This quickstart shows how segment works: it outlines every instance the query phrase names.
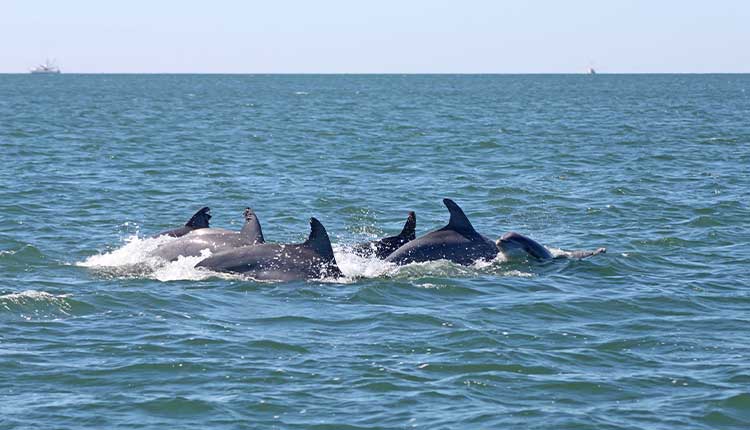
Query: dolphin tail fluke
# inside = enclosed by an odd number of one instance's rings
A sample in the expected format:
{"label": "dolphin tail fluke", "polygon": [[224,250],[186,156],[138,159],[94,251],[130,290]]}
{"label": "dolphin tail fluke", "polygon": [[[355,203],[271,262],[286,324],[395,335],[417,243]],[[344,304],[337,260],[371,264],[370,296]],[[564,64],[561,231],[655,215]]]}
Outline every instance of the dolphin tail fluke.
{"label": "dolphin tail fluke", "polygon": [[203,207],[192,216],[187,222],[185,226],[197,229],[200,228],[209,228],[209,221],[211,217],[210,211],[210,207]]}
{"label": "dolphin tail fluke", "polygon": [[408,240],[414,240],[416,237],[416,216],[414,211],[409,211],[408,217],[402,230],[399,236]]}
{"label": "dolphin tail fluke", "polygon": [[251,244],[261,244],[265,242],[260,223],[252,208],[247,207],[244,212],[245,224],[240,233],[247,242]]}
{"label": "dolphin tail fluke", "polygon": [[448,225],[444,228],[462,232],[475,232],[474,228],[460,207],[451,199],[446,198],[442,201],[448,209],[450,214],[450,219]]}

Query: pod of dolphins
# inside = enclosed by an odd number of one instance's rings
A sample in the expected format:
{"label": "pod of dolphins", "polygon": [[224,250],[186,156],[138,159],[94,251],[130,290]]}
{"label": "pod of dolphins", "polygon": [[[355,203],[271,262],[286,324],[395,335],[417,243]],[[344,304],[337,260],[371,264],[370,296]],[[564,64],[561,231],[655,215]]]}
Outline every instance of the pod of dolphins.
{"label": "pod of dolphins", "polygon": [[[290,280],[332,278],[344,276],[337,265],[329,237],[323,225],[315,218],[310,218],[310,234],[305,242],[297,244],[266,243],[256,214],[249,207],[244,210],[245,223],[240,232],[208,226],[211,216],[209,207],[204,207],[194,214],[184,226],[160,233],[153,237],[170,236],[178,239],[162,244],[154,250],[153,255],[169,261],[177,260],[180,256],[187,257],[201,256],[203,250],[211,250],[211,256],[203,259],[195,266],[218,272],[239,273],[260,280]],[[557,258],[584,258],[606,252],[605,247],[590,251],[566,251],[554,257],[546,248],[529,238],[514,232],[507,233],[494,242],[476,231],[460,207],[451,199],[443,199],[451,218],[446,226],[416,238],[416,215],[411,211],[400,234],[356,245],[351,250],[361,256],[373,256],[398,265],[439,260],[446,260],[463,265],[470,265],[479,260],[489,261],[501,254],[509,258],[518,256],[542,261]]]}

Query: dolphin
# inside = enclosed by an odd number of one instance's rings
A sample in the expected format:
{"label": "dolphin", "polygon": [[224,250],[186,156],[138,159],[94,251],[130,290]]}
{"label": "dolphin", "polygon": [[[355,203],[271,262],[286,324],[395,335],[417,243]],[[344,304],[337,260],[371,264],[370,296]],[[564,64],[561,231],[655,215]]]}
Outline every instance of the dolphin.
{"label": "dolphin", "polygon": [[151,237],[155,238],[161,236],[181,237],[197,229],[209,228],[209,221],[211,216],[209,207],[203,207],[192,216],[183,227],[178,228],[162,232]]}
{"label": "dolphin", "polygon": [[315,218],[310,218],[311,229],[308,239],[300,244],[273,244],[267,243],[226,250],[201,261],[196,266],[219,272],[241,273],[258,280],[275,280],[286,281],[295,280],[318,279],[325,277],[339,277],[343,276],[336,263],[329,237],[323,225]]}
{"label": "dolphin", "polygon": [[384,259],[401,246],[415,239],[416,217],[415,212],[410,211],[407,219],[402,230],[398,235],[386,237],[378,240],[362,243],[353,247],[352,252],[361,256],[374,256],[380,259]]}
{"label": "dolphin", "polygon": [[530,256],[537,260],[544,260],[568,258],[581,259],[606,252],[606,248],[599,248],[593,251],[587,250],[565,251],[561,254],[557,256],[553,256],[547,249],[535,241],[527,237],[515,232],[510,232],[503,235],[496,243],[499,250],[506,258],[512,258],[519,255],[525,257]]}
{"label": "dolphin", "polygon": [[252,208],[246,208],[244,212],[245,224],[240,232],[222,229],[204,228],[192,231],[160,246],[151,254],[172,262],[179,257],[200,256],[202,250],[207,249],[213,253],[233,248],[261,244],[265,242],[259,221]]}
{"label": "dolphin", "polygon": [[549,251],[538,243],[522,235],[513,232],[505,234],[495,242],[480,234],[475,230],[459,206],[449,198],[443,200],[450,213],[450,219],[448,225],[409,242],[399,248],[386,258],[386,261],[400,264],[404,264],[444,259],[458,264],[469,265],[480,259],[492,260],[500,253],[507,257],[521,253],[539,260],[544,260],[564,258],[575,258],[580,259],[607,252],[605,248],[599,248],[593,251],[582,250],[578,251],[564,251],[561,255],[553,257]]}
{"label": "dolphin", "polygon": [[401,246],[387,257],[386,261],[398,264],[406,264],[414,262],[423,262],[444,259],[458,264],[469,265],[480,259],[490,260],[495,258],[499,251],[494,242],[476,231],[460,207],[453,201],[449,199],[442,199],[450,214],[450,220],[445,227],[426,234]]}

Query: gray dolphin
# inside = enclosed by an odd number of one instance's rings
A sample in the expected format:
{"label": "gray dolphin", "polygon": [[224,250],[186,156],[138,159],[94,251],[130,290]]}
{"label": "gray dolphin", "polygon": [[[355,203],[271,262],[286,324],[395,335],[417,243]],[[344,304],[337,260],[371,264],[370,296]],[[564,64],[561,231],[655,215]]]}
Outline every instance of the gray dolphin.
{"label": "gray dolphin", "polygon": [[352,252],[361,256],[374,256],[381,259],[385,258],[398,248],[410,241],[415,239],[416,217],[415,212],[410,211],[408,217],[402,230],[398,235],[387,237],[377,240],[358,244],[352,248]]}
{"label": "gray dolphin", "polygon": [[151,237],[167,236],[176,237],[180,237],[198,229],[209,228],[209,221],[211,216],[209,207],[203,207],[190,218],[184,226],[174,229],[162,232]]}
{"label": "gray dolphin", "polygon": [[499,250],[507,258],[512,258],[519,255],[524,257],[530,256],[538,260],[543,260],[569,258],[581,259],[606,252],[606,248],[599,248],[593,251],[587,250],[565,251],[561,255],[553,256],[546,248],[535,241],[527,237],[515,232],[508,232],[495,242]]}
{"label": "gray dolphin", "polygon": [[450,212],[450,220],[446,226],[438,230],[429,233],[405,244],[400,247],[387,257],[385,261],[401,264],[406,264],[414,262],[423,262],[444,259],[458,264],[469,265],[480,259],[490,260],[496,257],[498,249],[494,242],[476,231],[460,207],[454,201],[444,198],[443,202]]}
{"label": "gray dolphin", "polygon": [[208,249],[213,253],[244,246],[250,246],[265,243],[259,220],[251,208],[246,208],[244,212],[245,224],[240,232],[222,229],[204,228],[192,231],[160,246],[151,254],[172,262],[179,257],[200,256],[203,249]]}
{"label": "gray dolphin", "polygon": [[529,238],[514,232],[505,234],[495,242],[480,234],[475,230],[459,206],[449,198],[443,200],[450,213],[450,221],[446,226],[407,243],[399,248],[386,258],[386,261],[401,264],[407,264],[413,262],[422,262],[443,259],[451,261],[458,264],[469,265],[480,259],[493,260],[501,251],[507,258],[520,254],[530,256],[538,260],[544,260],[564,258],[575,258],[580,259],[607,252],[605,247],[594,250],[564,251],[561,255],[553,257],[549,251],[541,245]]}
{"label": "gray dolphin", "polygon": [[268,243],[232,249],[220,252],[200,262],[195,266],[221,272],[242,273],[259,280],[279,280],[283,281],[311,279],[319,279],[325,277],[339,277],[343,276],[336,263],[330,240],[324,227],[317,219],[311,217],[310,222],[311,229],[308,239],[300,244],[272,244]]}

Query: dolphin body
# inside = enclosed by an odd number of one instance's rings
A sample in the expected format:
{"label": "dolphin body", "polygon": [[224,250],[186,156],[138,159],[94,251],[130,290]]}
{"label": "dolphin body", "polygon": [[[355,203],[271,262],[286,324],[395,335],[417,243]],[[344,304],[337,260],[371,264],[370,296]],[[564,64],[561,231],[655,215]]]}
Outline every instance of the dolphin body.
{"label": "dolphin body", "polygon": [[275,244],[265,243],[252,246],[245,246],[220,252],[199,262],[196,266],[219,272],[241,273],[258,280],[272,280],[283,281],[317,279],[325,277],[339,277],[343,276],[336,263],[330,240],[324,227],[317,219],[311,217],[310,222],[311,229],[308,239],[300,244]]}
{"label": "dolphin body", "polygon": [[599,248],[593,251],[587,250],[565,251],[561,254],[557,256],[553,256],[546,248],[535,241],[525,236],[515,232],[509,232],[502,236],[496,243],[499,250],[506,258],[512,258],[519,255],[523,257],[529,256],[541,261],[544,260],[569,258],[582,259],[606,252],[606,248]]}
{"label": "dolphin body", "polygon": [[581,259],[607,252],[605,247],[590,251],[586,250],[564,251],[562,255],[554,256],[544,247],[530,238],[514,232],[507,233],[495,242],[482,235],[475,230],[462,210],[456,203],[449,199],[442,200],[450,212],[450,222],[444,227],[404,244],[386,258],[386,261],[398,264],[406,264],[414,262],[423,262],[444,259],[458,264],[469,265],[481,259],[489,261],[493,259],[500,253],[507,257],[512,257],[520,254],[524,257],[532,257],[539,261],[566,258]]}
{"label": "dolphin body", "polygon": [[415,230],[416,226],[416,216],[414,211],[408,213],[408,217],[402,230],[398,235],[387,237],[377,240],[358,244],[352,248],[352,252],[362,257],[374,256],[380,259],[384,259],[400,247],[416,238]]}
{"label": "dolphin body", "polygon": [[191,231],[186,234],[160,246],[151,254],[169,261],[177,260],[178,256],[189,257],[200,256],[203,250],[207,249],[214,253],[234,248],[257,245],[265,242],[259,221],[252,208],[246,208],[244,212],[245,224],[240,232],[225,229],[203,228]]}
{"label": "dolphin body", "polygon": [[211,216],[209,207],[203,207],[190,218],[184,226],[159,233],[153,236],[155,238],[161,236],[181,237],[193,231],[200,229],[209,228],[209,221],[212,216]]}
{"label": "dolphin body", "polygon": [[469,265],[480,259],[489,260],[494,259],[499,251],[494,242],[476,231],[460,207],[454,201],[444,198],[443,202],[450,212],[450,220],[445,227],[426,234],[401,246],[388,256],[385,260],[397,264],[406,264],[414,262],[424,262],[444,259],[458,264]]}

